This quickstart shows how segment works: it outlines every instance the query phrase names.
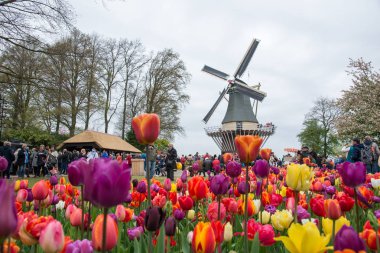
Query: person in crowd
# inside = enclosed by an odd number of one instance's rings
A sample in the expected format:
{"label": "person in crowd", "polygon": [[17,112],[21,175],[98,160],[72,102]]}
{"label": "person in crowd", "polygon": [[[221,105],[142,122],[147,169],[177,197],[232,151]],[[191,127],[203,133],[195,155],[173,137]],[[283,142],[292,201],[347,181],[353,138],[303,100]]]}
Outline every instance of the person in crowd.
{"label": "person in crowd", "polygon": [[61,169],[60,173],[62,174],[66,174],[67,172],[68,165],[69,163],[70,155],[68,151],[66,150],[68,149],[64,149],[60,157],[61,161]]}
{"label": "person in crowd", "polygon": [[275,152],[271,152],[269,160],[269,164],[272,166],[277,166],[279,161],[279,160],[275,154],[273,153]]}
{"label": "person in crowd", "polygon": [[156,174],[158,177],[161,173],[162,176],[166,176],[165,167],[165,161],[166,157],[165,154],[162,154],[158,156],[158,165],[157,167]]}
{"label": "person in crowd", "polygon": [[210,158],[208,157],[204,157],[203,165],[203,169],[202,170],[203,176],[206,176],[206,172],[210,171],[211,173],[212,166],[212,162]]}
{"label": "person in crowd", "polygon": [[362,162],[366,165],[367,173],[374,173],[378,172],[378,158],[380,154],[379,148],[377,144],[374,142],[370,136],[366,136],[363,143],[362,156]]}
{"label": "person in crowd", "polygon": [[146,171],[147,167],[146,166],[149,165],[149,175],[150,179],[152,179],[155,173],[156,162],[157,154],[157,150],[154,145],[148,145],[148,150],[146,160],[147,160],[145,168]]}
{"label": "person in crowd", "polygon": [[11,149],[11,143],[7,141],[6,140],[0,150],[0,156],[6,157],[4,158],[7,159],[8,163],[8,167],[7,168],[3,173],[3,178],[11,179],[10,178],[10,171],[12,162],[15,160],[15,157]]}
{"label": "person in crowd", "polygon": [[18,149],[17,154],[17,159],[15,160],[15,164],[18,168],[17,170],[17,174],[19,178],[24,178],[25,172],[25,166],[27,161],[26,154],[24,153],[28,152],[26,150],[26,144],[22,144],[22,147]]}
{"label": "person in crowd", "polygon": [[212,168],[215,174],[217,174],[217,168],[218,166],[220,170],[220,162],[218,158],[218,156],[217,158],[215,154],[214,159],[212,162]]}
{"label": "person in crowd", "polygon": [[31,173],[32,171],[35,177],[37,175],[35,174],[37,170],[37,159],[38,161],[37,153],[37,149],[34,147],[31,152],[30,157],[30,163]]}
{"label": "person in crowd", "polygon": [[26,144],[25,153],[25,173],[28,178],[30,177],[29,175],[31,166],[30,165],[30,153],[29,148]]}
{"label": "person in crowd", "polygon": [[46,165],[48,171],[52,171],[54,167],[55,170],[57,170],[57,162],[58,164],[57,158],[54,154],[53,156],[54,148],[52,153],[52,149],[49,149],[48,151]]}
{"label": "person in crowd", "polygon": [[177,156],[177,152],[175,148],[174,149],[173,144],[169,144],[165,163],[166,163],[167,178],[170,178],[173,182],[174,180],[174,169],[176,165]]}
{"label": "person in crowd", "polygon": [[109,156],[107,151],[105,150],[103,150],[101,156],[101,158],[108,158]]}
{"label": "person in crowd", "polygon": [[180,157],[180,162],[182,166],[183,170],[185,168],[186,158],[182,153],[181,159]]}
{"label": "person in crowd", "polygon": [[93,149],[87,154],[87,159],[90,160],[94,159],[99,157],[96,149],[95,148],[91,148]]}
{"label": "person in crowd", "polygon": [[349,150],[347,157],[347,161],[352,162],[356,162],[361,161],[361,157],[362,149],[364,148],[363,144],[360,143],[360,139],[358,138],[354,138],[352,141],[352,145]]}
{"label": "person in crowd", "polygon": [[39,177],[42,170],[42,174],[43,176],[47,175],[47,172],[45,166],[47,156],[46,152],[45,147],[44,145],[40,145],[39,150],[37,153],[37,165],[35,173],[35,177]]}
{"label": "person in crowd", "polygon": [[79,157],[79,159],[84,158],[86,159],[87,158],[87,154],[85,149],[83,147],[80,152],[78,159]]}
{"label": "person in crowd", "polygon": [[51,150],[51,154],[57,159],[59,154],[58,155],[57,149],[56,151],[54,146],[52,146],[50,150]]}

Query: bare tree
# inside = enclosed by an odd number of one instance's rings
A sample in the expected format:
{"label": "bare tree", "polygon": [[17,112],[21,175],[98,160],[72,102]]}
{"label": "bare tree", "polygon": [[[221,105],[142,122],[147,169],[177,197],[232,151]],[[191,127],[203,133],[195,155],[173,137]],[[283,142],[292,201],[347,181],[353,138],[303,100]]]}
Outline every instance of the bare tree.
{"label": "bare tree", "polygon": [[[66,0],[0,0],[0,45],[6,46],[7,45],[14,45],[28,50],[37,51],[42,51],[41,46],[46,45],[41,43],[42,42],[41,38],[45,36],[50,36],[71,27],[71,23],[73,19],[72,7],[71,7]],[[39,45],[39,47],[32,47],[29,45]]]}

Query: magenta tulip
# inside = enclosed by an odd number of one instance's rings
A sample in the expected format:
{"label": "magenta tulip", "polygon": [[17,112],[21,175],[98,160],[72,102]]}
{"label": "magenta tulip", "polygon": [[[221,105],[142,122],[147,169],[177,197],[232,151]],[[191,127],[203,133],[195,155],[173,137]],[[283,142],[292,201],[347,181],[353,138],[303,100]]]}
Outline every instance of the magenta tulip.
{"label": "magenta tulip", "polygon": [[216,195],[222,195],[227,193],[230,184],[229,179],[229,178],[222,174],[215,175],[217,176],[212,177],[210,184],[210,190]]}
{"label": "magenta tulip", "polygon": [[270,168],[268,162],[265,160],[257,160],[254,165],[253,167],[253,171],[258,178],[266,178],[268,177]]}
{"label": "magenta tulip", "polygon": [[2,172],[6,170],[8,166],[8,162],[6,158],[2,156],[0,156],[0,172]]}
{"label": "magenta tulip", "polygon": [[89,170],[89,163],[84,159],[80,159],[70,163],[67,170],[68,176],[68,178],[70,182],[73,186],[78,186],[83,184],[84,182],[84,173]]}
{"label": "magenta tulip", "polygon": [[228,175],[233,178],[240,176],[242,170],[241,168],[241,164],[237,162],[233,161],[229,161],[226,167],[226,171],[227,175]]}
{"label": "magenta tulip", "polygon": [[16,198],[13,184],[8,184],[7,180],[0,179],[0,197],[1,201],[0,208],[0,241],[6,238],[12,234],[16,231],[17,227],[18,220],[15,206],[15,202]]}
{"label": "magenta tulip", "polygon": [[361,162],[349,163],[351,162],[344,162],[343,164],[338,167],[339,174],[341,175],[343,182],[346,186],[352,187],[356,187],[361,185],[365,183],[366,179],[366,169],[365,165]]}

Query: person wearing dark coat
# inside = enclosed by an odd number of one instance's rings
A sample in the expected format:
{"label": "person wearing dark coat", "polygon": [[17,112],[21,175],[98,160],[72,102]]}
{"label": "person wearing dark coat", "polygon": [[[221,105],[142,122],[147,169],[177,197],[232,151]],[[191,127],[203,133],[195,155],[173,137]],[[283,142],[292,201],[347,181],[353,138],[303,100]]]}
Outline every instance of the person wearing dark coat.
{"label": "person wearing dark coat", "polygon": [[206,175],[205,176],[206,172],[210,171],[211,173],[212,169],[212,162],[210,158],[208,157],[206,157],[203,163],[203,167],[202,172],[205,177]]}
{"label": "person wearing dark coat", "polygon": [[168,149],[165,163],[166,165],[167,174],[167,178],[169,178],[172,180],[170,181],[174,181],[174,169],[176,165],[177,156],[177,152],[175,148],[174,149],[173,144],[169,144],[169,148]]}
{"label": "person wearing dark coat", "polygon": [[15,161],[15,165],[18,167],[17,174],[19,178],[23,178],[25,173],[26,163],[26,153],[25,155],[26,149],[26,144],[22,144],[22,146],[18,151],[17,156],[17,160]]}
{"label": "person wearing dark coat", "polygon": [[10,179],[10,171],[11,165],[15,158],[14,154],[11,148],[11,143],[7,141],[5,141],[4,144],[4,146],[0,148],[0,156],[2,156],[6,158],[8,162],[8,166],[6,170],[5,170],[3,174],[3,178],[5,177],[8,179]]}

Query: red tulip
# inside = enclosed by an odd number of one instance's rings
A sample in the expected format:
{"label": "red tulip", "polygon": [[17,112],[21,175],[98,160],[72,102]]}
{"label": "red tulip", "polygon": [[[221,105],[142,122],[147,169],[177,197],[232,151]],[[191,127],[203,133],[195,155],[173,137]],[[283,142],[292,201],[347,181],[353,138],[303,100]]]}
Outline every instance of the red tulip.
{"label": "red tulip", "polygon": [[259,153],[261,158],[265,160],[269,161],[272,151],[272,150],[268,148],[264,148],[262,149],[261,149]]}
{"label": "red tulip", "polygon": [[160,130],[160,120],[158,115],[156,114],[146,114],[144,113],[133,118],[132,121],[132,128],[136,136],[137,141],[141,144],[145,145],[154,143],[158,137]]}
{"label": "red tulip", "polygon": [[343,212],[347,212],[351,210],[353,207],[355,203],[354,199],[350,197],[350,196],[345,193],[341,192],[339,192],[335,197],[338,201],[341,209]]}
{"label": "red tulip", "polygon": [[326,213],[325,214],[324,203],[324,197],[321,195],[317,195],[316,197],[312,198],[311,197],[310,204],[311,209],[315,215],[322,217],[325,217]]}
{"label": "red tulip", "polygon": [[236,136],[235,139],[235,143],[237,151],[239,155],[240,160],[246,163],[249,163],[255,160],[256,160],[260,147],[263,141],[263,139],[258,136],[247,135],[245,136]]}
{"label": "red tulip", "polygon": [[[107,216],[106,227],[106,245],[105,249],[108,251],[115,247],[116,246],[118,238],[118,227],[114,219],[109,215]],[[93,246],[95,250],[101,250],[102,248],[103,225],[104,216],[105,215],[101,214],[96,217],[93,227],[92,234],[92,240]]]}
{"label": "red tulip", "polygon": [[191,178],[188,183],[189,194],[195,202],[202,199],[207,197],[208,192],[208,187],[206,183],[203,178],[204,177],[198,176],[194,176],[196,177]]}
{"label": "red tulip", "polygon": [[219,244],[223,242],[224,238],[224,227],[221,221],[212,221],[211,224],[211,226],[213,230],[215,237],[216,243]]}
{"label": "red tulip", "polygon": [[35,200],[39,200],[39,201],[43,200],[47,197],[49,193],[49,189],[47,185],[46,181],[42,180],[39,180],[32,188],[32,193]]}

